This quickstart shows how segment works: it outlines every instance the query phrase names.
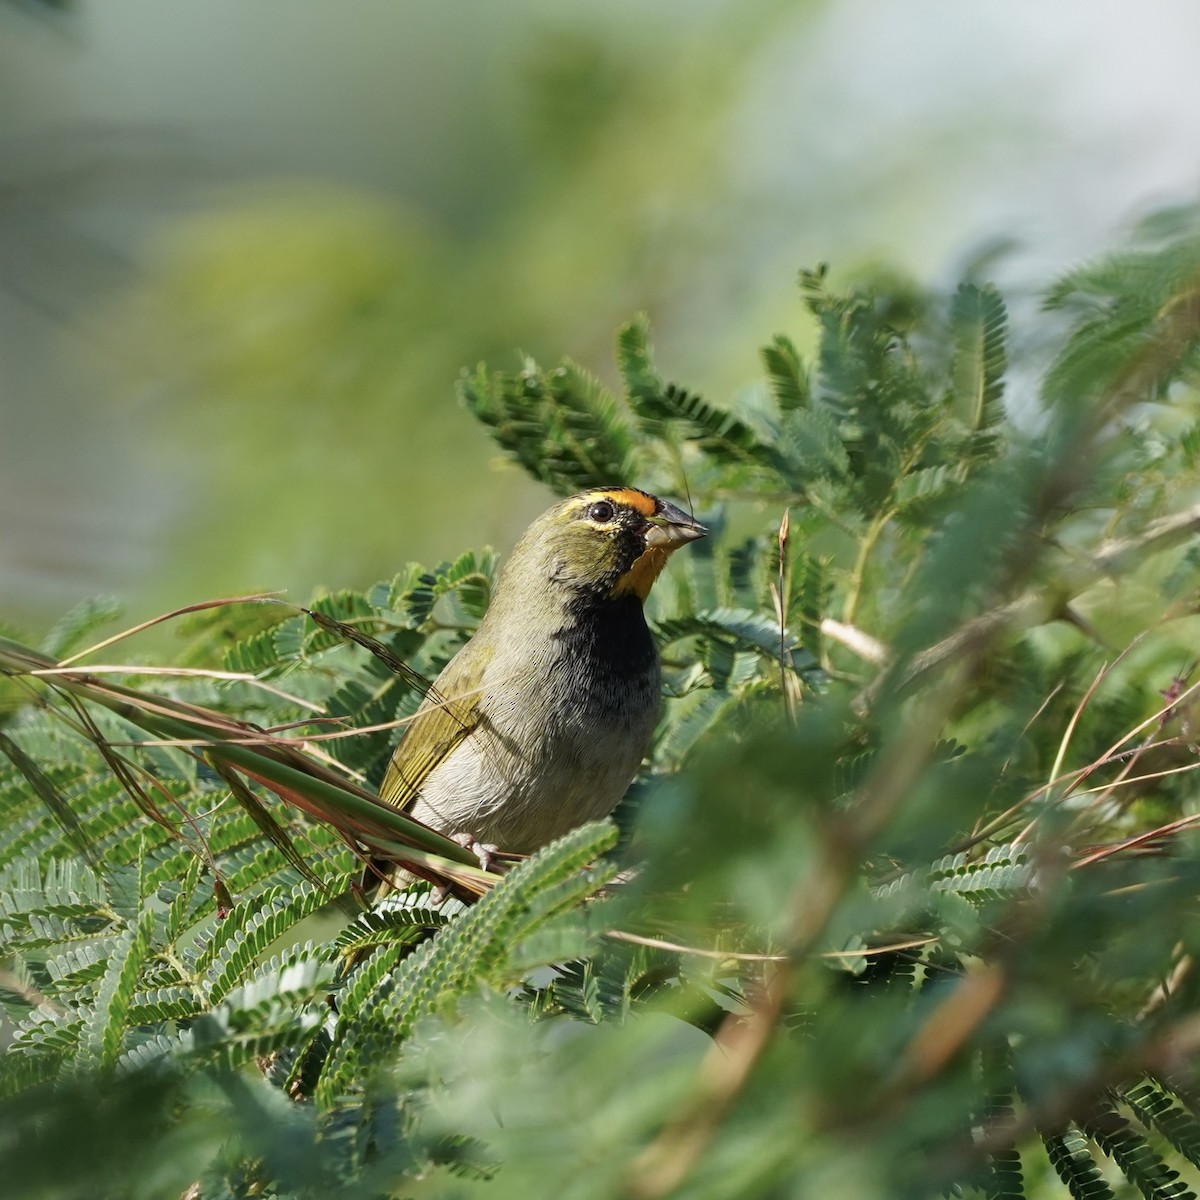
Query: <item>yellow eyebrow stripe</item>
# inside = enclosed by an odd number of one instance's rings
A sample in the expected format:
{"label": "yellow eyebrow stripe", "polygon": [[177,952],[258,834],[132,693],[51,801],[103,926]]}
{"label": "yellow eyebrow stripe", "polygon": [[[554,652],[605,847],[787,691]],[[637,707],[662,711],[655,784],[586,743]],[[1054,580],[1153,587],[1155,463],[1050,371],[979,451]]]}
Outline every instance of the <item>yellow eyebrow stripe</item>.
{"label": "yellow eyebrow stripe", "polygon": [[619,488],[615,489],[599,490],[586,494],[585,503],[591,503],[601,499],[607,499],[616,504],[632,508],[648,518],[656,513],[656,502],[653,497],[637,489],[631,488]]}

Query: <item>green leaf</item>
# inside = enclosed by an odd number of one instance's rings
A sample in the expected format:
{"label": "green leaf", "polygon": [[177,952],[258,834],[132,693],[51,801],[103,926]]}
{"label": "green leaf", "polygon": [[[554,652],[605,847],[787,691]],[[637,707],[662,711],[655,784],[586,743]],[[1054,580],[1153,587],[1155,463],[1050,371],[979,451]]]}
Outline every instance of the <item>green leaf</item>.
{"label": "green leaf", "polygon": [[1145,1080],[1130,1090],[1123,1093],[1123,1097],[1143,1124],[1156,1129],[1191,1165],[1200,1167],[1200,1124],[1195,1115],[1179,1105],[1158,1082]]}
{"label": "green leaf", "polygon": [[221,929],[213,936],[196,968],[203,971],[203,980],[210,1003],[221,1001],[237,984],[247,979],[261,955],[302,919],[312,914],[328,902],[328,895],[321,889],[308,885],[300,885],[287,894],[278,888],[257,899],[253,906],[238,906],[227,915]]}
{"label": "green leaf", "polygon": [[117,620],[122,615],[123,609],[119,601],[112,597],[101,596],[84,600],[56,622],[41,644],[41,649],[54,660],[65,658],[82,648],[97,631]]}
{"label": "green leaf", "polygon": [[548,374],[529,359],[520,374],[489,373],[481,366],[473,373],[464,373],[459,382],[459,395],[464,404],[489,430],[499,445],[537,480],[564,494],[590,487],[621,482],[633,472],[633,437],[629,421],[618,403],[594,377],[568,360]]}
{"label": "green leaf", "polygon": [[1136,1184],[1143,1195],[1151,1200],[1195,1200],[1195,1194],[1179,1177],[1178,1172],[1168,1167],[1140,1133],[1134,1130],[1125,1119],[1115,1112],[1109,1110],[1096,1113],[1084,1126],[1085,1130],[1108,1156],[1114,1159],[1124,1175]]}
{"label": "green leaf", "polygon": [[652,410],[662,395],[663,385],[654,368],[649,339],[649,321],[643,315],[619,329],[617,337],[617,364],[629,405],[639,415]]}
{"label": "green leaf", "polygon": [[802,361],[794,344],[785,335],[776,335],[770,344],[761,351],[770,389],[782,414],[808,408],[810,401],[809,388]]}
{"label": "green leaf", "polygon": [[415,944],[448,922],[448,918],[437,910],[403,908],[362,913],[329,944],[328,952],[339,957],[351,953],[382,946],[398,945],[403,946]]}
{"label": "green leaf", "polygon": [[49,777],[19,746],[4,734],[0,732],[0,753],[7,757],[21,773],[67,835],[72,846],[94,867],[99,865],[91,844],[74,810]]}
{"label": "green leaf", "polygon": [[109,1070],[116,1065],[127,1030],[127,1018],[133,1003],[139,976],[150,950],[154,925],[154,913],[147,907],[142,910],[135,924],[129,926],[113,940],[108,963],[87,1016],[81,1039],[81,1052],[102,1070]]}
{"label": "green leaf", "polygon": [[803,485],[817,479],[836,481],[844,479],[850,472],[850,459],[842,440],[840,427],[831,414],[821,409],[799,408],[785,412],[779,428],[780,447],[792,476]]}
{"label": "green leaf", "polygon": [[1007,310],[994,286],[965,283],[958,288],[951,309],[951,320],[954,349],[952,368],[956,408],[971,435],[972,443],[971,457],[978,460],[995,457],[1002,447],[1001,431],[1004,423],[1003,380],[1007,367]]}

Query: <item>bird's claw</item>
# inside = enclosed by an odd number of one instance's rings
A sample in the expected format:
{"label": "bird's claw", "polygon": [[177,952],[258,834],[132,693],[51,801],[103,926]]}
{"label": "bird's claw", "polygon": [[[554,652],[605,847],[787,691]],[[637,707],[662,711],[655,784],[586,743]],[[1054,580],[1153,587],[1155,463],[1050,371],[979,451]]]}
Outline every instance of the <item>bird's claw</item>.
{"label": "bird's claw", "polygon": [[459,833],[450,835],[451,840],[457,843],[465,849],[475,854],[483,870],[490,871],[495,861],[495,856],[499,851],[499,847],[494,844],[487,844],[479,842],[474,836],[468,833]]}

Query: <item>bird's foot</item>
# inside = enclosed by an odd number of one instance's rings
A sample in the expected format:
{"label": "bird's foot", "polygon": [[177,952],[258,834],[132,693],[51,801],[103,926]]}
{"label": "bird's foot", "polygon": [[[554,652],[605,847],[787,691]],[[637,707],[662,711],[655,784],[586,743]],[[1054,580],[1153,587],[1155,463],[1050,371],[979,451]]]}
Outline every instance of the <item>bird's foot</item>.
{"label": "bird's foot", "polygon": [[[452,840],[475,855],[484,871],[490,870],[495,861],[494,857],[499,851],[498,845],[481,843],[472,834],[461,832],[446,835]],[[431,890],[429,904],[435,908],[439,907],[450,893],[448,885],[441,885]]]}
{"label": "bird's foot", "polygon": [[491,870],[495,860],[495,856],[499,851],[499,847],[494,844],[487,844],[479,842],[474,836],[468,833],[449,834],[450,839],[476,855],[482,869],[486,871]]}

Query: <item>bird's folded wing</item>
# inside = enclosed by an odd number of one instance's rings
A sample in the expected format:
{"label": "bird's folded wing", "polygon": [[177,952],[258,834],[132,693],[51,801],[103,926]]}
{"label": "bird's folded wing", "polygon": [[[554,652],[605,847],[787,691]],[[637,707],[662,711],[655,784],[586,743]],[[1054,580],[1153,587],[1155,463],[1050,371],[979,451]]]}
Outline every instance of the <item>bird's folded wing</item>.
{"label": "bird's folded wing", "polygon": [[448,664],[429,691],[395,750],[380,788],[380,798],[401,810],[408,808],[416,798],[429,775],[479,725],[484,656],[477,653],[465,655],[461,653]]}

